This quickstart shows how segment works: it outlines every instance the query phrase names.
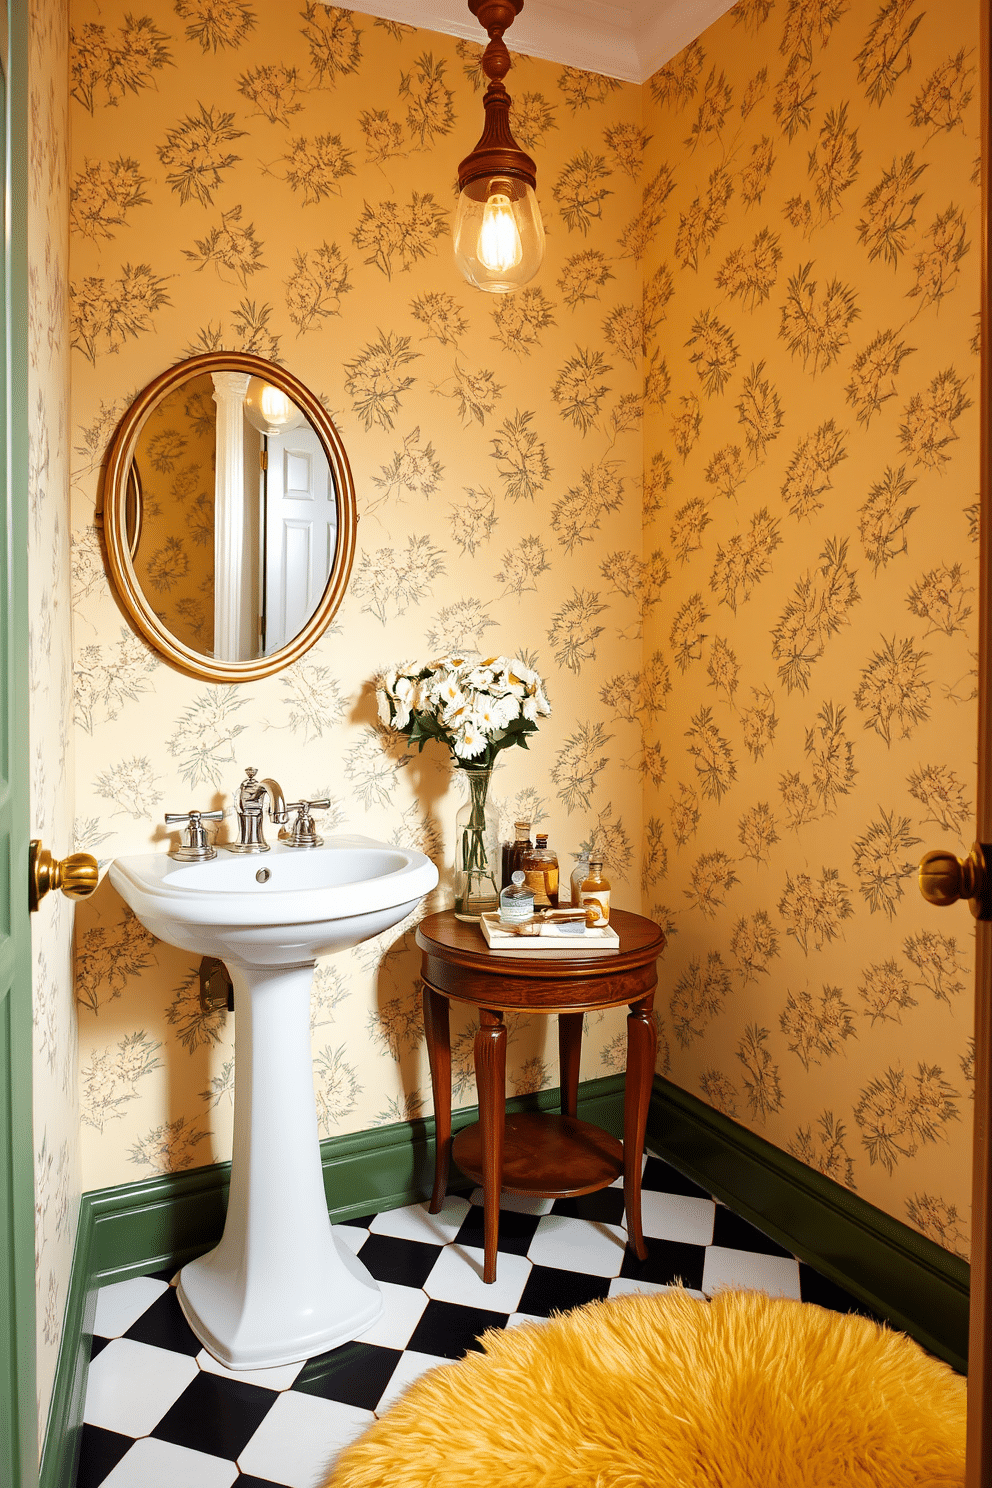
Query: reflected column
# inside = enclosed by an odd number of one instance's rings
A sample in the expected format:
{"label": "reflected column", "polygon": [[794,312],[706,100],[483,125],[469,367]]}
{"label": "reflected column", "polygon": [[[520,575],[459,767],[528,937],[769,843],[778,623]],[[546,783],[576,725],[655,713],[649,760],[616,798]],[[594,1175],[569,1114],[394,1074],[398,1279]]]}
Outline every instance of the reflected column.
{"label": "reflected column", "polygon": [[251,659],[254,637],[245,633],[254,620],[243,604],[242,581],[245,541],[244,401],[250,379],[249,374],[223,371],[211,373],[217,410],[214,531],[214,655],[218,660],[235,661]]}

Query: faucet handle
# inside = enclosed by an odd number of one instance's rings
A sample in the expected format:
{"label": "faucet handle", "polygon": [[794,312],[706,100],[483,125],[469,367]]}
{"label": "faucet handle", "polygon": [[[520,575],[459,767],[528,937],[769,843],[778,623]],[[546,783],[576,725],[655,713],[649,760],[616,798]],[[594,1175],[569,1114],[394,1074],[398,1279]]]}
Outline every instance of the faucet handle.
{"label": "faucet handle", "polygon": [[[240,810],[261,811],[261,804],[258,798],[259,794],[257,787],[257,767],[251,766],[245,768],[245,777],[239,786],[237,794],[238,806]],[[248,792],[249,800],[245,800],[245,792]]]}
{"label": "faucet handle", "polygon": [[294,803],[288,803],[287,810],[298,812],[291,831],[284,835],[281,831],[280,836],[288,847],[301,848],[317,847],[323,844],[323,839],[317,836],[315,826],[311,812],[311,808],[326,809],[331,805],[329,799],[308,801],[304,800]]}
{"label": "faucet handle", "polygon": [[222,821],[223,811],[207,812],[192,810],[184,813],[166,814],[164,820],[169,825],[184,823],[181,846],[171,850],[168,855],[180,861],[205,861],[216,857],[216,851],[207,840],[202,823],[206,821]]}

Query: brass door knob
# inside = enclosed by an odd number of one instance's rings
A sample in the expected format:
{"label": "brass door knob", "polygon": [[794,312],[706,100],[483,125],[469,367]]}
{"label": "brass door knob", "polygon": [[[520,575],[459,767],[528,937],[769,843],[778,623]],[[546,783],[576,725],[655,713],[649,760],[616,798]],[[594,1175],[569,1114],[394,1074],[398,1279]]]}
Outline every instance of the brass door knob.
{"label": "brass door knob", "polygon": [[60,889],[65,896],[71,899],[85,898],[94,892],[98,883],[99,872],[97,860],[90,854],[76,853],[57,861],[38,839],[30,842],[29,869],[29,910],[35,912],[41,901],[51,889]]}
{"label": "brass door knob", "polygon": [[975,918],[988,918],[989,876],[987,872],[983,845],[976,843],[967,857],[962,860],[948,850],[933,850],[924,856],[919,866],[919,881],[921,893],[928,903],[938,907],[946,907],[966,898]]}

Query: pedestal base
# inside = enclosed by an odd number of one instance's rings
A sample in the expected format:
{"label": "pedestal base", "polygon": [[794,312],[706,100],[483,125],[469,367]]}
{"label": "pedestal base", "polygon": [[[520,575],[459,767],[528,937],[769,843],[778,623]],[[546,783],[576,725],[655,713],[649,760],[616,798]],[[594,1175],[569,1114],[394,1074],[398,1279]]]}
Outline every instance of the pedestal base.
{"label": "pedestal base", "polygon": [[230,1196],[223,1237],[215,1249],[182,1268],[177,1298],[193,1331],[213,1356],[231,1370],[267,1368],[304,1360],[357,1337],[379,1318],[384,1303],[377,1284],[359,1260],[334,1234],[327,1214],[313,1085],[309,1016],[313,963],[285,968],[246,968],[230,962],[236,1013],[235,1117]]}
{"label": "pedestal base", "polygon": [[304,1274],[289,1270],[275,1257],[265,1276],[263,1296],[247,1297],[240,1268],[229,1269],[219,1248],[183,1267],[176,1292],[181,1308],[194,1333],[213,1356],[231,1370],[270,1368],[311,1358],[357,1337],[381,1317],[384,1297],[366,1269],[347,1247],[336,1241],[328,1226],[329,1245]]}

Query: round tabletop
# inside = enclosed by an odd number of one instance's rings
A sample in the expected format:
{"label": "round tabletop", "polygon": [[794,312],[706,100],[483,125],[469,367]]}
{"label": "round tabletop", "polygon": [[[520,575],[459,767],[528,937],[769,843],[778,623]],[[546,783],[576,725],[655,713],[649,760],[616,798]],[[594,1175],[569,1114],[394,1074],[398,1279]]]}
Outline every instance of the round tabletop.
{"label": "round tabletop", "polygon": [[417,929],[416,940],[423,953],[423,979],[446,996],[496,1007],[524,1007],[551,1012],[567,1006],[588,1008],[615,1005],[645,994],[656,984],[655,961],[665,948],[665,937],[659,926],[645,917],[621,910],[611,910],[610,923],[621,939],[618,951],[587,952],[561,949],[551,952],[496,953],[487,945],[479,924],[458,920],[451,909],[425,917]]}

